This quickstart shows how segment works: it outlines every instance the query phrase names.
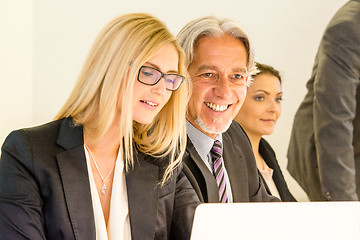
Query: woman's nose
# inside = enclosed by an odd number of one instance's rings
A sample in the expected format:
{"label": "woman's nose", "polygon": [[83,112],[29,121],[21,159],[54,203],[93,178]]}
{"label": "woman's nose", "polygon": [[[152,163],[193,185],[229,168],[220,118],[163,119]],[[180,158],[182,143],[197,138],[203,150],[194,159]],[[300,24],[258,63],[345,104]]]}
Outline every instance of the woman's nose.
{"label": "woman's nose", "polygon": [[153,91],[157,94],[164,95],[168,90],[166,88],[166,80],[164,76],[159,80],[159,82],[153,86]]}

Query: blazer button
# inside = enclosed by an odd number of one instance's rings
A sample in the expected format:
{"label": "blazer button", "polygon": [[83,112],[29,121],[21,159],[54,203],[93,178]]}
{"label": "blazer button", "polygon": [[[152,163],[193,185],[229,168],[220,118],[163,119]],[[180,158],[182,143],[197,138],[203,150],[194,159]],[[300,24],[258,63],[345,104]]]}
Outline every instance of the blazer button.
{"label": "blazer button", "polygon": [[325,199],[329,201],[332,199],[331,193],[327,191],[326,193],[325,191]]}

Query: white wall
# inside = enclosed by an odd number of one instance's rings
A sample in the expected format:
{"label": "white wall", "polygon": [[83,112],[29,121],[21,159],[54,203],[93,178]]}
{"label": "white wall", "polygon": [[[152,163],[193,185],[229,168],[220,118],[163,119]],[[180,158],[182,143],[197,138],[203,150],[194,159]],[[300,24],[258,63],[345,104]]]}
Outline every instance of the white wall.
{"label": "white wall", "polygon": [[11,129],[21,128],[32,125],[33,98],[32,63],[32,38],[33,32],[32,13],[32,0],[20,1],[22,0],[0,0],[0,91],[0,146]]}
{"label": "white wall", "polygon": [[339,7],[348,0],[254,0],[250,1],[240,0],[235,1],[231,0],[214,1],[204,0],[184,0],[180,1],[164,0],[147,1],[143,0],[122,1],[116,0],[35,0],[0,0],[0,28],[3,32],[0,39],[0,68],[1,80],[0,109],[2,117],[0,127],[0,144],[12,129],[40,124],[51,120],[65,101],[72,88],[89,49],[96,35],[105,24],[117,15],[129,12],[149,12],[165,22],[175,35],[188,21],[198,17],[211,14],[223,17],[229,17],[238,21],[250,36],[255,46],[256,60],[272,65],[280,70],[284,80],[283,87],[284,93],[283,114],[278,123],[275,133],[268,138],[275,150],[291,190],[299,201],[307,200],[306,195],[286,171],[286,153],[294,114],[306,92],[305,85],[310,75],[316,51],[324,29],[330,18]]}

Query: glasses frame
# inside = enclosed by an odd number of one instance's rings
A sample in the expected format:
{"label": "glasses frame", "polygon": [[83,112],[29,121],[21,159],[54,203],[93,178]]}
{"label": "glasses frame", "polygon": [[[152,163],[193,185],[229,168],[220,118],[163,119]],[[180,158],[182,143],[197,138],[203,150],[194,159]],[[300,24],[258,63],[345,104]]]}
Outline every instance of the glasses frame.
{"label": "glasses frame", "polygon": [[[170,89],[166,87],[167,90],[172,91],[176,91],[181,85],[184,82],[185,78],[184,76],[177,74],[166,74],[155,68],[148,66],[141,66],[138,72],[137,76],[137,80],[142,83],[146,85],[153,86],[157,84],[163,77],[166,82],[166,77],[169,76],[175,75],[181,77],[181,81],[176,89]],[[149,68],[154,70],[160,73],[161,75],[159,79],[154,83],[150,84],[151,83],[146,83],[140,80],[139,78],[141,71],[144,68]]]}

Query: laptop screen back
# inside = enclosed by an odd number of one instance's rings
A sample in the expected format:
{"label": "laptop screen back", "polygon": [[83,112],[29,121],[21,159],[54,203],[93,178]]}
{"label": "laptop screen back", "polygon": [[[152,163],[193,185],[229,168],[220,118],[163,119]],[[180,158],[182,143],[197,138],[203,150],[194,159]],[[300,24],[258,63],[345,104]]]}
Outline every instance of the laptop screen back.
{"label": "laptop screen back", "polygon": [[324,239],[331,240],[360,240],[360,202],[298,202],[296,203],[242,203],[220,204],[202,204],[197,207],[195,214],[191,238],[191,240],[233,239],[270,240],[268,239],[285,240],[320,240]]}

